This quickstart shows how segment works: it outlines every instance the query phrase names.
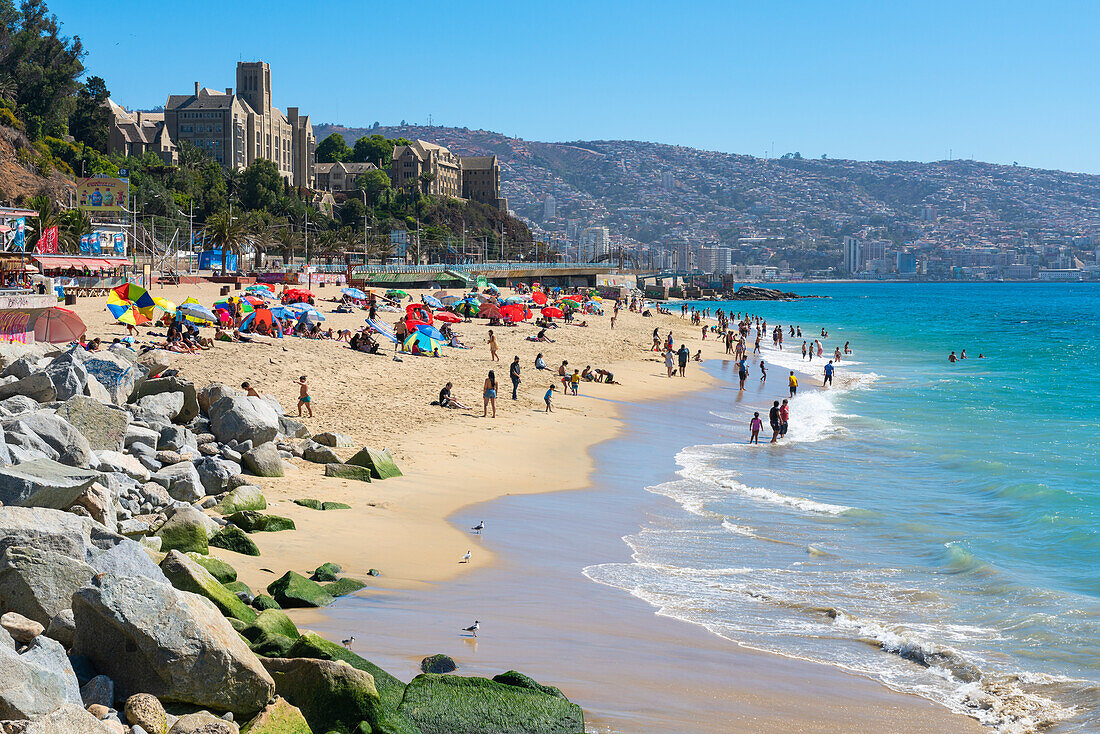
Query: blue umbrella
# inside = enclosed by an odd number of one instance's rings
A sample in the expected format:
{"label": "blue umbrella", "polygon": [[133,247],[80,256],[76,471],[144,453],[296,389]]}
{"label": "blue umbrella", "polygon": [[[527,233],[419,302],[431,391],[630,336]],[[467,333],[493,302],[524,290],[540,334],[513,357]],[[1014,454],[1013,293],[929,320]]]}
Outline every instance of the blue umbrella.
{"label": "blue umbrella", "polygon": [[439,309],[444,307],[444,304],[436,298],[432,296],[426,294],[421,296],[422,302],[429,307]]}
{"label": "blue umbrella", "polygon": [[441,341],[446,341],[446,337],[437,329],[433,326],[425,324],[421,324],[416,327],[419,332],[429,337],[429,338]]}
{"label": "blue umbrella", "polygon": [[307,303],[298,302],[300,303],[286,304],[284,307],[298,314],[307,311],[311,310],[315,310],[314,307]]}
{"label": "blue umbrella", "polygon": [[212,322],[217,321],[217,318],[211,310],[199,304],[182,303],[177,308],[177,312],[181,312],[185,315],[194,317]]}
{"label": "blue umbrella", "polygon": [[361,290],[356,288],[349,288],[351,287],[342,289],[342,293],[351,297],[351,298],[358,299],[362,300],[367,298],[367,294]]}
{"label": "blue umbrella", "polygon": [[307,323],[324,321],[326,316],[313,308],[302,313],[299,317],[299,322],[305,322]]}
{"label": "blue umbrella", "polygon": [[511,296],[504,299],[504,304],[523,304],[528,300],[525,296]]}
{"label": "blue umbrella", "polygon": [[294,318],[298,315],[290,309],[280,305],[270,307],[269,309],[273,316],[281,319],[290,318]]}

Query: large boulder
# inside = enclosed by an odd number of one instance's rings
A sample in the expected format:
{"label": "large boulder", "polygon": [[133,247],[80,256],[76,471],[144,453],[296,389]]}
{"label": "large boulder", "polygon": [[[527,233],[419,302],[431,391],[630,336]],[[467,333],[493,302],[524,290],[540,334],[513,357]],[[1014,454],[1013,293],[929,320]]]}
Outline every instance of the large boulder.
{"label": "large boulder", "polygon": [[273,582],[267,587],[267,591],[283,608],[300,607],[321,607],[332,603],[335,599],[326,592],[322,586],[295,572],[289,571]]}
{"label": "large boulder", "polygon": [[44,450],[47,456],[69,466],[87,467],[92,459],[91,447],[87,438],[69,422],[53,411],[43,410],[21,415],[4,421],[3,426],[7,440],[10,444],[16,436],[22,437],[25,447],[42,450],[42,443],[49,447]]}
{"label": "large boulder", "polygon": [[398,711],[415,724],[423,734],[447,734],[458,731],[468,734],[574,734],[585,731],[582,709],[566,700],[532,689],[504,684],[483,678],[449,675],[421,674],[408,684]]}
{"label": "large boulder", "polygon": [[228,516],[227,520],[247,532],[276,532],[295,529],[295,525],[292,519],[274,515],[267,515],[254,511],[240,511]]}
{"label": "large boulder", "polygon": [[30,723],[26,729],[22,730],[23,734],[116,734],[117,730],[112,728],[78,704],[72,703],[65,703],[47,715]]}
{"label": "large boulder", "polygon": [[226,562],[212,555],[204,555],[192,552],[186,554],[188,558],[202,567],[207,571],[221,584],[226,585],[236,582],[237,577],[237,573],[233,566]]}
{"label": "large boulder", "polygon": [[259,556],[260,552],[254,541],[242,530],[234,525],[227,525],[209,538],[209,545],[245,555],[254,556]]}
{"label": "large boulder", "polygon": [[131,409],[135,415],[140,416],[148,422],[153,421],[161,423],[168,423],[176,419],[183,409],[184,405],[184,396],[182,392],[162,392],[142,397],[136,401]]}
{"label": "large boulder", "polygon": [[274,700],[269,704],[254,718],[243,726],[240,734],[314,734],[300,709],[292,705],[280,696],[276,696]]}
{"label": "large boulder", "polygon": [[170,729],[169,734],[239,734],[239,729],[236,723],[218,717],[206,711],[193,712],[179,717]]}
{"label": "large boulder", "polygon": [[54,617],[64,610],[70,608],[72,594],[87,583],[96,573],[95,569],[83,561],[52,550],[23,546],[11,546],[4,550],[0,558],[0,612],[15,611],[48,627]]}
{"label": "large boulder", "polygon": [[144,380],[133,392],[131,400],[137,402],[146,397],[164,393],[180,393],[183,398],[183,403],[176,417],[177,421],[182,424],[188,423],[198,416],[200,412],[200,407],[195,386],[191,381],[177,375],[169,377],[160,377]]}
{"label": "large boulder", "polygon": [[88,562],[96,572],[119,576],[141,577],[154,582],[167,584],[168,581],[143,544],[124,536],[105,532],[93,527],[91,533],[92,545],[88,553]]}
{"label": "large boulder", "polygon": [[222,443],[252,441],[254,446],[274,440],[279,434],[280,427],[279,414],[268,402],[256,397],[237,397],[225,396],[210,406],[209,412],[211,431]]}
{"label": "large boulder", "polygon": [[453,658],[444,654],[435,654],[421,659],[420,666],[421,671],[425,673],[444,674],[454,672],[458,667]]}
{"label": "large boulder", "polygon": [[386,708],[394,711],[400,703],[404,694],[405,684],[393,675],[351,651],[308,630],[300,635],[287,655],[296,658],[311,658],[335,661],[341,661],[370,674]]}
{"label": "large boulder", "polygon": [[273,680],[215,605],[203,597],[160,584],[152,584],[141,578],[100,576],[73,596],[73,607],[76,625],[73,653],[89,656],[99,671],[111,677],[121,697],[145,691],[164,701],[189,704],[220,711],[232,711],[237,718],[257,712],[266,705],[274,691]]}
{"label": "large boulder", "polygon": [[144,370],[122,356],[108,352],[94,352],[84,360],[84,366],[89,376],[93,377],[107,392],[112,403],[121,404],[125,402],[133,390],[137,380],[144,374]]}
{"label": "large boulder", "polygon": [[301,422],[284,415],[280,416],[280,433],[290,438],[304,438],[310,435],[307,427]]}
{"label": "large boulder", "polygon": [[203,498],[206,494],[198,471],[194,463],[185,461],[163,468],[151,475],[151,480],[159,484],[165,488],[173,499],[188,502],[194,502]]}
{"label": "large boulder", "polygon": [[57,409],[57,415],[66,420],[86,438],[92,450],[105,450],[121,452],[125,446],[125,439],[130,420],[130,413],[118,406],[105,404],[91,397],[79,395],[69,399]]}
{"label": "large boulder", "polygon": [[350,448],[355,446],[354,439],[348,435],[336,432],[324,432],[313,435],[312,440],[315,442],[329,447],[340,448]]}
{"label": "large boulder", "polygon": [[112,532],[117,529],[117,515],[116,502],[117,494],[100,482],[95,482],[78,498],[70,509],[77,512],[76,508],[83,508],[93,520]]}
{"label": "large boulder", "polygon": [[209,526],[210,518],[192,507],[185,506],[177,509],[173,514],[160,528],[156,533],[161,539],[161,547],[163,551],[177,550],[185,552],[191,551],[204,554],[208,552],[209,542],[213,534]]}
{"label": "large boulder", "polygon": [[368,447],[364,447],[345,463],[370,468],[372,479],[384,479],[403,475],[394,460],[391,452],[388,448],[378,451]]}
{"label": "large boulder", "polygon": [[148,734],[168,734],[167,714],[163,706],[155,696],[145,693],[132,694],[126,701],[124,708],[126,719],[132,726],[139,726]]}
{"label": "large boulder", "polygon": [[367,467],[342,463],[330,463],[325,465],[325,469],[324,476],[330,477],[354,480],[368,482],[372,482],[372,471]]}
{"label": "large boulder", "polygon": [[340,597],[353,593],[366,587],[366,583],[350,577],[344,577],[329,583],[323,584],[325,591],[333,597]]}
{"label": "large boulder", "polygon": [[160,439],[160,432],[144,426],[130,425],[127,430],[124,442],[127,449],[133,450],[134,446],[139,444],[147,447],[151,452],[155,453]]}
{"label": "large boulder", "polygon": [[98,472],[69,466],[46,458],[41,458],[10,466],[0,467],[0,504],[13,505],[68,509],[101,476]]}
{"label": "large boulder", "polygon": [[0,719],[35,719],[46,715],[66,703],[81,705],[79,685],[72,667],[61,644],[43,635],[35,637],[21,653],[17,651],[15,642],[6,630],[0,630]]}
{"label": "large boulder", "polygon": [[212,406],[221,399],[227,397],[244,397],[244,393],[237,389],[221,383],[212,383],[198,390],[197,395],[198,402],[202,413],[210,414]]}
{"label": "large boulder", "polygon": [[264,658],[263,663],[275,680],[276,692],[300,709],[314,732],[344,731],[356,731],[362,721],[368,722],[372,732],[396,732],[401,730],[387,725],[387,717],[377,690],[370,674],[338,662],[310,659],[284,659]]}
{"label": "large boulder", "polygon": [[65,356],[54,360],[46,369],[45,373],[53,384],[56,400],[64,401],[78,395],[83,395],[87,389],[88,373],[83,363],[69,356]]}
{"label": "large boulder", "polygon": [[324,464],[341,462],[340,456],[330,447],[312,440],[305,440],[301,446],[303,459],[310,462]]}
{"label": "large boulder", "polygon": [[240,466],[234,462],[216,457],[206,456],[194,461],[205,495],[217,495],[225,491],[229,486],[230,479],[234,476],[240,474]]}
{"label": "large boulder", "polygon": [[282,459],[275,445],[269,441],[258,445],[242,454],[243,464],[252,475],[263,477],[284,477],[284,472]]}
{"label": "large boulder", "polygon": [[10,417],[29,412],[37,411],[41,407],[38,402],[29,397],[22,395],[16,395],[0,400],[0,416],[6,417]]}
{"label": "large boulder", "polygon": [[263,635],[276,634],[288,638],[292,641],[297,640],[300,635],[299,631],[286,613],[278,609],[265,609],[255,616],[254,620],[240,633],[249,640],[254,641]]}
{"label": "large boulder", "polygon": [[24,396],[41,403],[54,401],[57,394],[50,376],[44,372],[36,372],[14,382],[0,385],[0,400],[16,396]]}
{"label": "large boulder", "polygon": [[137,459],[130,455],[113,450],[100,450],[94,452],[99,471],[124,474],[140,482],[147,482],[151,475],[148,469]]}
{"label": "large boulder", "polygon": [[45,551],[51,551],[77,559],[86,559],[91,546],[90,533],[92,524],[90,520],[71,513],[45,508],[0,506],[0,553],[11,547],[31,547]]}
{"label": "large boulder", "polygon": [[177,550],[171,550],[160,564],[161,569],[172,585],[178,589],[203,596],[212,601],[222,614],[249,623],[256,619],[256,612],[246,605],[233,593],[227,589],[208,571],[201,565]]}
{"label": "large boulder", "polygon": [[172,424],[161,428],[159,441],[157,447],[159,451],[169,451],[181,453],[197,453],[197,441],[194,433],[185,426]]}
{"label": "large boulder", "polygon": [[230,515],[236,512],[247,511],[258,511],[266,509],[267,503],[260,487],[253,485],[243,485],[229,492],[213,509],[223,515]]}

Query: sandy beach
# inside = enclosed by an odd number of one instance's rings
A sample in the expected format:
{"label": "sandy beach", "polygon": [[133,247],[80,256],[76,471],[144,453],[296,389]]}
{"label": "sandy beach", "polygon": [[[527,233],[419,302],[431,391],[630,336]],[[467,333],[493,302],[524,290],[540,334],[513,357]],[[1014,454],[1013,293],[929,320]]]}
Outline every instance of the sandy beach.
{"label": "sandy beach", "polygon": [[[175,366],[198,384],[251,382],[261,393],[274,395],[294,416],[299,375],[309,378],[315,417],[303,420],[312,432],[336,431],[350,435],[358,444],[391,448],[406,476],[370,484],[322,477],[321,466],[299,461],[285,478],[259,480],[272,513],[293,518],[297,531],[252,535],[263,555],[252,559],[222,552],[252,589],[263,587],[288,568],[307,573],[323,562],[341,563],[348,576],[364,578],[370,568],[380,569],[367,590],[324,611],[296,614],[296,619],[324,631],[338,617],[345,626],[351,613],[366,630],[371,612],[437,598],[439,609],[456,608],[451,595],[484,593],[483,582],[494,581],[493,594],[501,598],[528,594],[545,602],[510,624],[550,634],[555,596],[588,594],[584,615],[573,618],[569,644],[542,655],[520,641],[478,658],[469,670],[517,668],[559,686],[585,709],[594,708],[603,731],[774,731],[961,732],[981,730],[976,722],[919,699],[832,668],[743,649],[691,625],[657,617],[649,605],[576,576],[562,588],[553,584],[563,567],[524,566],[523,555],[496,556],[510,544],[471,537],[469,507],[512,495],[515,499],[487,505],[484,513],[512,512],[521,495],[589,489],[602,469],[596,448],[631,431],[623,418],[637,406],[686,399],[716,383],[693,362],[686,378],[669,379],[657,354],[648,350],[654,326],[703,353],[704,361],[724,359],[724,346],[677,316],[646,317],[623,311],[611,331],[608,317],[589,318],[587,329],[570,325],[550,332],[555,344],[525,342],[533,327],[495,328],[501,362],[490,362],[485,321],[454,325],[471,350],[446,349],[444,359],[405,356],[396,363],[391,350],[372,355],[350,351],[343,342],[262,338],[251,344],[219,343],[199,356],[178,355]],[[613,371],[621,385],[582,383],[580,398],[555,394],[553,414],[543,413],[542,397],[563,359],[573,368],[600,367]],[[437,652],[435,640],[424,638],[431,619],[404,626],[396,614],[382,630],[389,643],[377,645],[380,665],[390,661],[398,642],[411,655]],[[76,308],[95,337],[124,336],[98,299],[81,299]],[[583,551],[587,540],[609,551],[623,533],[587,526],[564,533],[557,541]],[[330,314],[338,287],[314,288],[327,327],[359,329],[366,313]],[[208,305],[217,299],[218,285],[153,288],[154,294],[178,302],[189,295]],[[501,385],[497,419],[481,417],[481,384],[491,368]],[[448,410],[429,405],[446,381],[454,382],[454,396],[474,409]],[[350,503],[352,510],[320,513],[291,502],[305,497]],[[524,369],[519,401],[511,401],[507,366],[517,354]],[[610,625],[616,632],[603,669],[593,663],[593,641],[606,637]],[[506,520],[512,532],[534,531],[531,515]],[[456,640],[451,622],[436,618],[445,639]],[[540,350],[551,370],[537,373],[532,362]],[[356,652],[374,658],[369,632]],[[654,695],[678,702],[674,707],[657,706]],[[645,665],[622,665],[634,653]],[[558,493],[560,503],[585,492]],[[627,715],[632,706],[646,711],[637,719]],[[392,323],[399,314],[386,312],[381,319]],[[470,563],[458,562],[471,549]],[[347,457],[356,449],[336,449]]]}

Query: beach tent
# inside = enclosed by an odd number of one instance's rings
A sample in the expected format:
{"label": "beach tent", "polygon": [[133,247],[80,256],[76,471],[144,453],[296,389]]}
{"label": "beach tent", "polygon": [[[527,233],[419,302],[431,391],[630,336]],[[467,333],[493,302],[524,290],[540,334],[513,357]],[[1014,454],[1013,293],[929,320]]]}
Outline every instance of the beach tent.
{"label": "beach tent", "polygon": [[414,344],[420,353],[430,354],[443,346],[443,342],[437,339],[434,339],[421,331],[417,330],[409,334],[402,343],[403,351],[412,352]]}
{"label": "beach tent", "polygon": [[395,344],[398,344],[399,342],[394,333],[386,325],[381,322],[367,318],[365,320],[368,325],[383,337]]}
{"label": "beach tent", "polygon": [[281,338],[283,334],[281,325],[272,313],[270,309],[258,309],[243,320],[240,327],[240,331],[257,333],[266,325],[269,334],[274,334]]}

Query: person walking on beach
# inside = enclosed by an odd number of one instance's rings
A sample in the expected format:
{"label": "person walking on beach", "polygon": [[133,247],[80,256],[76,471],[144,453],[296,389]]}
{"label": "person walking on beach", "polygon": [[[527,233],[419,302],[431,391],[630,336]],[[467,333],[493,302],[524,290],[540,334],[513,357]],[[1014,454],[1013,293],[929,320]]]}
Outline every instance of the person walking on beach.
{"label": "person walking on beach", "polygon": [[746,360],[748,358],[742,357],[738,364],[739,390],[744,392],[745,388],[745,382],[748,376],[748,370]]}
{"label": "person walking on beach", "polygon": [[679,373],[681,377],[686,377],[686,369],[691,356],[690,351],[686,344],[682,344],[677,353],[679,368]]}
{"label": "person walking on beach", "polygon": [[581,380],[580,371],[581,370],[575,369],[573,373],[570,377],[570,386],[573,397],[579,395],[579,385]]}
{"label": "person walking on beach", "polygon": [[546,392],[544,396],[545,408],[545,412],[553,412],[552,404],[551,400],[554,393],[556,389],[555,385],[551,384]]}
{"label": "person walking on beach", "polygon": [[518,400],[518,388],[521,381],[520,373],[521,375],[520,356],[515,356],[509,372],[513,388],[512,400]]}
{"label": "person walking on beach", "polygon": [[567,369],[568,361],[563,361],[559,367],[558,374],[563,386],[563,395],[567,394],[569,377]]}
{"label": "person walking on beach", "polygon": [[833,362],[831,359],[830,362],[824,366],[824,370],[823,387],[831,385],[833,380],[834,366]]}
{"label": "person walking on beach", "polygon": [[780,439],[786,436],[788,428],[789,416],[789,404],[787,399],[783,399],[779,409],[780,419]]}
{"label": "person walking on beach", "polygon": [[671,348],[667,348],[664,354],[664,359],[668,377],[673,377],[675,373],[675,356]]}
{"label": "person walking on beach", "polygon": [[794,372],[795,371],[791,370],[789,376],[788,382],[789,388],[789,395],[792,399],[796,395],[797,391],[798,382]]}
{"label": "person walking on beach", "polygon": [[297,382],[299,386],[298,413],[299,417],[302,417],[302,412],[304,406],[308,411],[308,417],[313,418],[311,403],[311,397],[309,393],[306,376],[301,376]]}
{"label": "person walking on beach", "polygon": [[749,444],[759,444],[759,433],[762,427],[762,423],[759,412],[754,412],[754,415],[750,422],[750,437]]}
{"label": "person walking on beach", "polygon": [[491,403],[494,419],[496,416],[496,407],[495,402],[497,395],[497,382],[494,371],[490,370],[483,386],[483,417],[487,417],[488,409]]}
{"label": "person walking on beach", "polygon": [[761,374],[760,381],[761,384],[766,384],[767,374],[765,363],[762,359],[759,364]]}
{"label": "person walking on beach", "polygon": [[781,427],[780,405],[779,401],[774,401],[773,405],[769,411],[769,419],[770,425],[773,431],[773,435],[771,439],[771,443],[777,443]]}
{"label": "person walking on beach", "polygon": [[497,352],[497,344],[493,330],[488,330],[488,338],[487,342],[489,345],[491,353],[491,361],[496,362],[500,361]]}

